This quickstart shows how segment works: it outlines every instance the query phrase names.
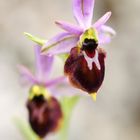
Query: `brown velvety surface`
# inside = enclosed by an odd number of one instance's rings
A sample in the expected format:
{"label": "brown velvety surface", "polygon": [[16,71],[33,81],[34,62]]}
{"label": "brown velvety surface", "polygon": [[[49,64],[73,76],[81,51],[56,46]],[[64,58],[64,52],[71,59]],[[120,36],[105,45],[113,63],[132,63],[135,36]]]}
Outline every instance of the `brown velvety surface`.
{"label": "brown velvety surface", "polygon": [[52,97],[48,100],[44,99],[43,96],[37,96],[39,97],[34,97],[33,100],[28,100],[27,105],[27,106],[29,113],[29,121],[31,126],[35,133],[41,137],[42,137],[46,136],[49,132],[53,132],[60,126],[58,126],[60,121],[62,118],[62,113],[60,105],[58,101],[53,97]]}
{"label": "brown velvety surface", "polygon": [[101,48],[97,49],[98,54],[98,58],[101,68],[99,71],[94,62],[93,62],[92,66],[92,70],[89,69],[87,65],[87,63],[81,51],[77,49],[79,48],[77,47],[76,47],[72,49],[70,55],[66,61],[64,68],[65,75],[66,74],[69,78],[69,79],[73,85],[89,93],[97,92],[103,81],[104,77],[105,66],[104,63],[105,53],[100,49]]}

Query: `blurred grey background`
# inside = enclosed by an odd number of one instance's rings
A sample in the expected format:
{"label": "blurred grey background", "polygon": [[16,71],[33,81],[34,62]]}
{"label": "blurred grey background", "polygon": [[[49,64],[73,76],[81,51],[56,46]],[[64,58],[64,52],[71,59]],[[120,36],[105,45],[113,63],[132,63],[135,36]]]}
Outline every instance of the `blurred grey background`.
{"label": "blurred grey background", "polygon": [[[100,17],[106,12],[111,10],[113,14],[108,23],[111,26],[117,31],[117,35],[110,44],[105,46],[107,52],[106,69],[106,74],[104,82],[101,89],[98,94],[96,103],[94,102],[88,97],[82,98],[74,110],[69,133],[69,140],[140,140],[140,61],[140,47],[139,43],[140,39],[140,0],[135,0],[131,1],[125,0],[96,0],[95,4],[94,17],[93,22]],[[71,4],[71,0],[0,0],[0,139],[7,140],[25,140],[22,135],[14,125],[13,118],[18,116],[23,118],[27,116],[25,105],[27,94],[28,94],[26,90],[19,85],[19,75],[16,66],[18,64],[24,64],[33,69],[34,58],[33,51],[33,43],[23,36],[24,31],[28,32],[34,35],[48,39],[60,31],[60,29],[55,26],[54,21],[59,19],[75,23],[73,16]],[[56,137],[50,136],[47,140],[52,140]]]}

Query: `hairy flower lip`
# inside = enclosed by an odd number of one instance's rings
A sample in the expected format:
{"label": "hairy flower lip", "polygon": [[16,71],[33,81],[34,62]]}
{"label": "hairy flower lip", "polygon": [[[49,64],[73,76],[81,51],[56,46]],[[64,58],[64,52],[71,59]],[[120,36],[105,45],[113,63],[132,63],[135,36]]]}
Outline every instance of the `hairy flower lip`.
{"label": "hairy flower lip", "polygon": [[77,88],[82,89],[82,90],[87,92],[87,93],[91,94],[95,92],[97,92],[101,85],[103,81],[104,77],[104,73],[105,67],[104,63],[105,53],[99,49],[98,50],[99,55],[98,56],[99,62],[101,67],[99,68],[98,69],[98,65],[94,60],[94,64],[93,62],[92,65],[91,70],[88,66],[87,61],[86,61],[84,56],[82,52],[78,52],[78,47],[76,47],[72,49],[70,55],[65,64],[64,70],[65,74],[69,77],[71,84]]}
{"label": "hairy flower lip", "polygon": [[44,98],[44,96],[35,96],[32,100],[28,100],[27,103],[27,107],[29,114],[29,121],[31,126],[34,131],[39,137],[44,138],[47,134],[51,132],[55,132],[58,128],[60,125],[60,121],[62,120],[63,116],[63,115],[60,104],[59,103],[54,97],[50,97],[49,99]]}

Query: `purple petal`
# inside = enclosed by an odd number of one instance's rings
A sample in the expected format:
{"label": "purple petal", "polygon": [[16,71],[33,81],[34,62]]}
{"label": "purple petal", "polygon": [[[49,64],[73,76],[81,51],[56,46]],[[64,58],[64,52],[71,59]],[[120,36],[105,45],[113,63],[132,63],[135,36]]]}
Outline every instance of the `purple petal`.
{"label": "purple petal", "polygon": [[85,27],[87,28],[91,26],[92,19],[93,13],[94,4],[94,0],[73,0],[73,9],[74,15],[77,21],[81,27]]}
{"label": "purple petal", "polygon": [[65,38],[71,35],[70,33],[63,32],[61,33],[60,33],[55,36],[47,41],[43,47],[44,48],[48,48],[56,44],[56,43],[64,38]]}
{"label": "purple petal", "polygon": [[32,85],[38,83],[38,82],[34,76],[26,67],[22,65],[18,65],[18,69],[20,73],[21,77],[21,79],[22,83],[28,85]]}
{"label": "purple petal", "polygon": [[50,70],[51,71],[54,58],[53,56],[42,55],[41,52],[41,47],[39,46],[35,46],[35,51],[36,65],[36,76],[38,77],[39,81],[44,82],[46,81],[46,78],[47,80],[50,74]]}
{"label": "purple petal", "polygon": [[114,29],[108,26],[104,25],[102,25],[100,29],[101,32],[104,32],[110,34],[112,36],[116,35],[116,33]]}
{"label": "purple petal", "polygon": [[49,88],[49,89],[52,95],[56,97],[60,97],[65,96],[70,97],[71,96],[75,96],[79,95],[79,96],[83,95],[84,96],[89,94],[86,94],[82,91],[76,88],[75,88],[71,85],[70,84],[67,78],[64,78],[66,79],[60,82],[58,82],[60,83],[54,86],[50,87]]}
{"label": "purple petal", "polygon": [[96,31],[98,31],[99,37],[99,45],[105,44],[110,42],[112,37],[115,35],[116,35],[116,34],[115,30],[108,26],[104,25],[103,25]]}
{"label": "purple petal", "polygon": [[72,34],[80,36],[78,35],[81,35],[83,33],[83,29],[81,27],[69,24],[69,23],[62,21],[56,21],[55,23],[61,28],[65,30],[66,31],[67,31]]}
{"label": "purple petal", "polygon": [[47,49],[51,47],[55,46],[55,43],[56,45],[58,41],[59,43],[59,41],[64,39],[65,38],[70,36],[70,33],[69,33],[64,32],[60,33],[55,36],[47,41],[43,47],[43,50]]}
{"label": "purple petal", "polygon": [[72,48],[76,46],[79,39],[80,38],[70,37],[68,38],[66,38],[66,40],[60,42],[53,48],[49,49],[47,53],[49,54],[47,55],[54,55],[66,53],[69,53]]}
{"label": "purple petal", "polygon": [[100,34],[99,37],[99,42],[98,40],[99,46],[102,45],[110,43],[111,39],[112,38],[108,35],[104,34]]}
{"label": "purple petal", "polygon": [[58,84],[60,84],[66,80],[66,77],[65,76],[61,76],[61,77],[56,78],[47,82],[46,83],[45,85],[46,87],[55,86]]}
{"label": "purple petal", "polygon": [[79,37],[77,36],[72,35],[68,33],[61,33],[59,34],[46,43],[46,48],[43,48],[42,53],[43,51],[43,55],[45,53],[49,55],[52,55],[64,53],[69,53],[71,49],[71,48],[75,47],[79,39]]}
{"label": "purple petal", "polygon": [[108,12],[104,15],[94,23],[93,27],[97,29],[99,28],[107,22],[111,15],[111,12]]}

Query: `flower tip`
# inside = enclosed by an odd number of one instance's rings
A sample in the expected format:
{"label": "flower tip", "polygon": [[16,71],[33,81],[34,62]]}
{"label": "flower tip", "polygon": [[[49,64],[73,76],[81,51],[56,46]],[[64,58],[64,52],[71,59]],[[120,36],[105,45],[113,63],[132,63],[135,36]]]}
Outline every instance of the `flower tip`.
{"label": "flower tip", "polygon": [[27,38],[36,43],[39,45],[43,46],[46,41],[47,40],[44,40],[30,34],[31,33],[24,32],[24,34]]}
{"label": "flower tip", "polygon": [[60,24],[59,21],[55,21],[55,24],[58,25]]}
{"label": "flower tip", "polygon": [[95,92],[90,94],[93,100],[93,101],[97,101],[96,100],[97,93]]}
{"label": "flower tip", "polygon": [[112,30],[112,36],[116,36],[116,34],[117,34],[115,30]]}
{"label": "flower tip", "polygon": [[29,34],[27,32],[23,32],[24,35]]}
{"label": "flower tip", "polygon": [[23,32],[23,33],[26,37],[30,39],[31,37],[32,39],[32,35],[26,32]]}
{"label": "flower tip", "polygon": [[111,10],[110,12],[109,10],[108,13],[107,11],[105,15],[109,18],[112,14]]}
{"label": "flower tip", "polygon": [[62,22],[60,21],[55,21],[54,23],[59,27],[61,28],[62,24]]}
{"label": "flower tip", "polygon": [[112,13],[113,12],[109,11],[106,13],[107,20],[111,17]]}
{"label": "flower tip", "polygon": [[109,11],[106,13],[111,16],[113,14],[111,13],[113,12]]}

